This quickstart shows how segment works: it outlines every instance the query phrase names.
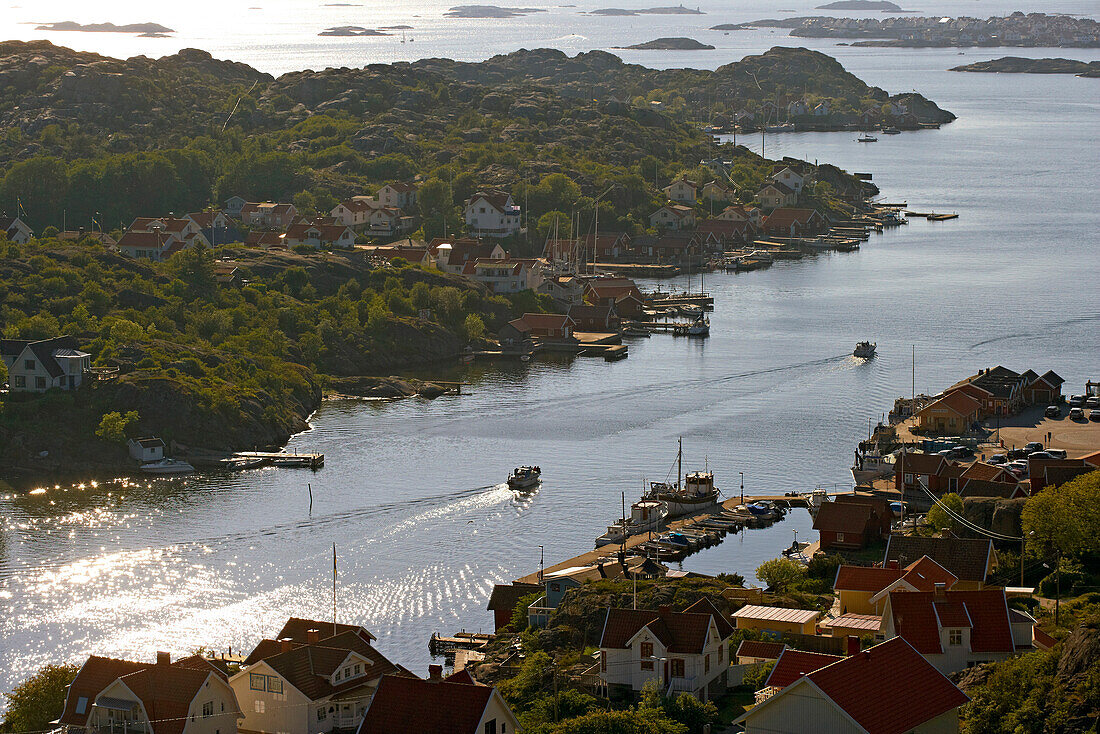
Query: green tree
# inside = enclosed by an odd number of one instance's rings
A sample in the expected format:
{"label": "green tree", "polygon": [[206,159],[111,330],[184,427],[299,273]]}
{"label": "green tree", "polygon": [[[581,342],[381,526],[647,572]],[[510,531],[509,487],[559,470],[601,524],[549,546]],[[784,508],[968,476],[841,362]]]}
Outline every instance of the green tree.
{"label": "green tree", "polygon": [[962,516],[963,512],[963,500],[957,493],[949,493],[943,495],[937,504],[932,506],[926,516],[926,523],[934,529],[939,530],[956,530],[959,523],[950,514]]}
{"label": "green tree", "polygon": [[440,178],[434,177],[428,179],[419,189],[417,193],[418,204],[421,214],[429,214],[449,212],[453,207],[453,199],[450,186]]}
{"label": "green tree", "polygon": [[802,564],[790,558],[776,558],[764,562],[756,570],[756,576],[770,588],[780,591],[788,590],[799,583],[805,576],[806,570]]}
{"label": "green tree", "polygon": [[484,335],[485,331],[485,327],[484,323],[479,315],[472,313],[468,314],[463,324],[463,332],[468,340],[474,340],[481,339]]}
{"label": "green tree", "polygon": [[565,721],[547,730],[547,734],[687,734],[688,730],[683,724],[669,719],[660,712],[650,709],[637,709],[632,711],[596,711]]}
{"label": "green tree", "polygon": [[129,411],[124,414],[117,411],[104,413],[95,432],[99,437],[112,442],[125,444],[127,440],[126,430],[129,425],[139,419],[138,411]]}
{"label": "green tree", "polygon": [[216,287],[216,282],[213,253],[211,249],[204,244],[200,243],[195,246],[184,249],[172,256],[168,263],[169,272],[186,284],[194,296],[209,296]]}
{"label": "green tree", "polygon": [[4,694],[7,701],[7,708],[0,726],[0,732],[26,732],[45,731],[53,729],[49,722],[56,720],[62,714],[67,686],[74,680],[79,670],[78,666],[49,664],[42,668],[32,676],[18,685],[10,692]]}
{"label": "green tree", "polygon": [[1095,471],[1078,477],[1057,487],[1049,487],[1027,500],[1023,509],[1021,521],[1028,554],[1032,556],[1042,556],[1055,552],[1069,556],[1076,556],[1087,552],[1096,553],[1100,551],[1100,471]]}

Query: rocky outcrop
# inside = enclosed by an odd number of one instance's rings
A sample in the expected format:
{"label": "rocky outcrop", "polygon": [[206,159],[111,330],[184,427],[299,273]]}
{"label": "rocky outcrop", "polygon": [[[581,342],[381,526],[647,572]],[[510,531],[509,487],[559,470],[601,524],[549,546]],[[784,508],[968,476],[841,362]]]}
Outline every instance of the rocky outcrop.
{"label": "rocky outcrop", "polygon": [[1100,78],[1100,61],[1085,62],[1063,58],[1052,58],[1034,59],[1008,56],[997,59],[953,67],[950,71],[969,72],[1045,74],[1072,74],[1083,77]]}

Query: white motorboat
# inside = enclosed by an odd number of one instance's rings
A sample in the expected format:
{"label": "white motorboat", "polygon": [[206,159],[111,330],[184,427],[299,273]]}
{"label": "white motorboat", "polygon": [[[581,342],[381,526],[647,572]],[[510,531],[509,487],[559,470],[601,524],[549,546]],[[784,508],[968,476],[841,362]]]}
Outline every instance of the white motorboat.
{"label": "white motorboat", "polygon": [[596,547],[612,544],[623,543],[628,537],[659,529],[661,522],[668,516],[668,509],[664,502],[653,499],[641,499],[631,505],[631,518],[621,518],[616,524],[607,526],[607,532],[596,538],[595,543]]}
{"label": "white motorboat", "polygon": [[541,469],[537,466],[521,466],[514,469],[507,480],[508,488],[516,490],[522,490],[529,489],[539,484],[541,480]]}
{"label": "white motorboat", "polygon": [[853,356],[866,359],[874,357],[876,351],[877,343],[865,341],[858,342],[853,352]]}
{"label": "white motorboat", "polygon": [[857,138],[857,142],[866,143],[877,142],[878,138],[866,133]]}
{"label": "white motorboat", "polygon": [[893,476],[896,468],[896,458],[894,454],[880,454],[877,450],[863,453],[856,451],[855,462],[851,468],[853,478],[857,485],[869,484],[876,479]]}
{"label": "white motorboat", "polygon": [[160,460],[143,464],[140,467],[141,471],[145,473],[159,475],[169,475],[190,473],[196,470],[194,466],[184,461],[169,458],[165,458]]}

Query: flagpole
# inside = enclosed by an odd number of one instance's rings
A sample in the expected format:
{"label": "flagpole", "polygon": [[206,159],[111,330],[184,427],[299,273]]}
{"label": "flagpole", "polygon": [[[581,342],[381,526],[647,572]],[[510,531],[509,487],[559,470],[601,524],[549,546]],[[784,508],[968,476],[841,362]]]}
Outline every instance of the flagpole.
{"label": "flagpole", "polygon": [[337,634],[337,565],[336,544],[333,542],[333,637]]}

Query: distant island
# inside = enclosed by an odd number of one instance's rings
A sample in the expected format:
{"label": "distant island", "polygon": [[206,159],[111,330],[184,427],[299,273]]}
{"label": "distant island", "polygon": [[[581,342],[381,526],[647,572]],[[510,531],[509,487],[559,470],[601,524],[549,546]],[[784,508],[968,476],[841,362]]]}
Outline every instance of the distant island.
{"label": "distant island", "polygon": [[123,25],[116,25],[110,22],[104,23],[81,24],[73,21],[63,21],[38,25],[35,30],[50,31],[101,32],[138,34],[151,37],[163,37],[163,34],[174,33],[174,30],[155,23],[139,23]]}
{"label": "distant island", "polygon": [[504,18],[521,17],[533,13],[548,12],[544,9],[536,8],[504,7],[488,5],[465,5],[452,7],[444,13],[444,17],[459,18]]}
{"label": "distant island", "polygon": [[899,6],[894,3],[887,0],[839,0],[820,6],[815,9],[826,10],[863,10],[865,11],[876,10],[883,12],[891,12],[900,13],[913,11],[904,10]]}
{"label": "distant island", "polygon": [[819,16],[783,19],[768,19],[733,25],[716,26],[711,30],[740,30],[754,28],[790,28],[792,37],[852,39],[869,39],[853,41],[852,46],[875,47],[1059,47],[1100,48],[1100,23],[1090,18],[1038,13],[1027,14],[1016,12],[1008,16],[983,19],[967,17],[948,18],[940,17],[908,17],[879,20],[872,18],[839,18]]}
{"label": "distant island", "polygon": [[652,40],[647,42],[624,47],[618,47],[630,50],[714,50],[714,46],[702,43],[693,39],[680,37],[668,37]]}
{"label": "distant island", "polygon": [[691,9],[679,4],[679,6],[644,8],[646,9],[636,9],[606,8],[590,11],[588,15],[617,16],[633,16],[650,14],[653,15],[701,15],[706,13],[698,9]]}
{"label": "distant island", "polygon": [[392,26],[381,27],[381,30],[412,30],[414,26],[406,25],[396,25]]}
{"label": "distant island", "polygon": [[388,36],[393,35],[377,30],[364,28],[357,26],[339,26],[326,29],[317,34],[320,36],[341,37],[359,37]]}
{"label": "distant island", "polygon": [[1100,78],[1100,61],[1087,62],[1062,58],[1053,58],[1033,59],[1008,56],[997,59],[953,67],[950,71],[971,72],[1046,74],[1071,74],[1087,78]]}

